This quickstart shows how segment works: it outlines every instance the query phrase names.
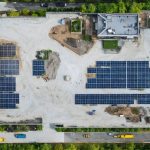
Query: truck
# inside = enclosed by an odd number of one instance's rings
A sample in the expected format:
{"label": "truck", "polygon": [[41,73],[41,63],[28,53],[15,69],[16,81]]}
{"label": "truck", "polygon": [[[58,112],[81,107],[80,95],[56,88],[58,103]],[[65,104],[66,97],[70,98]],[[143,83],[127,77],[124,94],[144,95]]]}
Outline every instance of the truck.
{"label": "truck", "polygon": [[26,134],[18,133],[19,134],[15,134],[13,135],[17,138],[26,138]]}
{"label": "truck", "polygon": [[114,138],[118,138],[131,139],[135,138],[136,137],[132,134],[118,134],[113,136]]}

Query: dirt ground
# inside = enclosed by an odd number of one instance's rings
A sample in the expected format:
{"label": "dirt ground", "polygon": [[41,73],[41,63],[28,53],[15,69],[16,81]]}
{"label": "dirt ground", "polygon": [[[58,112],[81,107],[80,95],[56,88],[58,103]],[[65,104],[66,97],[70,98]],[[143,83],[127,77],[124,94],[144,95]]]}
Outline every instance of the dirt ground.
{"label": "dirt ground", "polygon": [[122,115],[126,118],[127,118],[132,122],[139,122],[140,120],[139,108],[137,107],[119,107],[113,106],[111,107],[112,106],[108,107],[105,109],[106,112],[112,115],[122,116],[120,115]]}
{"label": "dirt ground", "polygon": [[141,20],[140,21],[140,27],[143,28],[150,28],[150,25],[148,20],[150,19],[149,17],[150,15],[150,11],[143,11],[140,15]]}
{"label": "dirt ground", "polygon": [[[86,53],[92,48],[93,44],[93,42],[86,42],[82,40],[82,34],[78,33],[71,33],[69,28],[69,24],[67,21],[65,25],[58,25],[52,28],[49,34],[49,36],[59,42],[61,45],[66,47],[73,51],[79,55],[82,55]],[[71,43],[69,45],[66,41],[68,40],[66,39],[73,39],[76,44],[77,47],[73,47]]]}

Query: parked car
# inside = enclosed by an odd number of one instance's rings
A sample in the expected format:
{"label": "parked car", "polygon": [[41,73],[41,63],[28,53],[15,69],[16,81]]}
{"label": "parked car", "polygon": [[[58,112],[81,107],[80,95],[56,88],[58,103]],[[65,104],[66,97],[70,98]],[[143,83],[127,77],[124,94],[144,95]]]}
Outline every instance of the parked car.
{"label": "parked car", "polygon": [[82,137],[86,138],[90,138],[92,136],[88,133],[82,135],[84,136]]}
{"label": "parked car", "polygon": [[112,136],[112,133],[110,132],[108,133],[107,134],[107,135]]}
{"label": "parked car", "polygon": [[40,3],[40,6],[43,7],[48,7],[48,3]]}
{"label": "parked car", "polygon": [[1,137],[0,138],[0,142],[5,142],[5,138]]}
{"label": "parked car", "polygon": [[26,138],[26,134],[20,134],[22,133],[18,134],[14,134],[15,137],[18,138]]}
{"label": "parked car", "polygon": [[66,7],[67,5],[67,3],[63,2],[57,2],[55,3],[56,7]]}

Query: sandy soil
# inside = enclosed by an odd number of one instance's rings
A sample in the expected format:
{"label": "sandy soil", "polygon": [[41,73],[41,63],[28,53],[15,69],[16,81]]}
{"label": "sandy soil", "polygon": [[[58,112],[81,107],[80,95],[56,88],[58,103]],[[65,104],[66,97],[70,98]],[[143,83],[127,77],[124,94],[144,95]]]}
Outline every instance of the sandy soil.
{"label": "sandy soil", "polygon": [[[43,117],[44,123],[44,130],[49,129],[49,123],[63,123],[67,126],[68,125],[88,126],[111,127],[123,126],[123,125],[132,127],[133,126],[146,126],[143,122],[138,124],[126,123],[125,119],[120,117],[110,115],[104,112],[105,105],[90,106],[88,105],[84,106],[74,105],[74,94],[77,93],[145,93],[149,93],[149,90],[140,91],[124,89],[120,90],[121,89],[108,89],[110,90],[102,89],[85,89],[86,77],[86,71],[88,66],[94,65],[96,60],[149,60],[148,56],[150,55],[149,45],[150,41],[150,30],[142,31],[140,45],[127,41],[122,49],[119,54],[104,54],[100,41],[97,41],[89,53],[82,56],[79,56],[65,47],[63,47],[54,40],[49,38],[48,34],[50,30],[53,26],[59,25],[59,20],[64,17],[69,16],[69,14],[51,14],[48,19],[44,18],[12,18],[1,18],[0,29],[0,38],[16,41],[20,47],[20,52],[22,67],[20,71],[20,75],[17,78],[17,90],[20,94],[20,103],[17,110],[0,110],[0,116],[1,120],[12,120],[29,119],[35,117]],[[61,62],[56,79],[48,82],[46,82],[41,78],[39,79],[33,76],[32,75],[32,61],[35,57],[36,51],[42,49],[51,49],[59,53]],[[92,116],[88,116],[86,112],[91,110],[96,109],[96,115]],[[71,75],[71,81],[64,81],[63,79],[64,75]],[[12,116],[8,118],[7,115]]]}

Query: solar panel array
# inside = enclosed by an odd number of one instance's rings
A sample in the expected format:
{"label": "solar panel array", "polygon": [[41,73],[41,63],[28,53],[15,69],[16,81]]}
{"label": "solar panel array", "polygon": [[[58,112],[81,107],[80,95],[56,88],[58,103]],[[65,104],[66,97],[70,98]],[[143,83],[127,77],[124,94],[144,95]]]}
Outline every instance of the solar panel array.
{"label": "solar panel array", "polygon": [[0,92],[3,91],[1,92],[10,91],[13,92],[11,91],[16,91],[16,78],[14,77],[0,77]]}
{"label": "solar panel array", "polygon": [[97,61],[96,63],[96,67],[94,68],[88,68],[87,73],[90,74],[95,74],[96,76],[97,77],[88,78],[87,81],[86,88],[136,88],[150,88],[150,74],[149,61]]}
{"label": "solar panel array", "polygon": [[[16,89],[16,78],[11,76],[14,75],[19,75],[19,60],[14,60],[10,58],[11,59],[6,58],[8,59],[0,59],[0,109],[14,109],[16,108],[16,104],[19,104],[19,94],[14,92],[17,90]],[[1,44],[0,47],[0,57],[12,57],[16,56],[16,45],[12,44]]]}
{"label": "solar panel array", "polygon": [[0,62],[0,74],[1,76],[6,75],[19,75],[19,60],[11,60],[1,59]]}
{"label": "solar panel array", "polygon": [[[150,65],[149,61],[97,61],[96,63],[96,67],[91,67],[87,69],[88,76],[86,86],[86,88],[126,88],[137,89],[150,88]],[[75,94],[75,104],[109,104],[113,105],[122,104],[134,104],[135,99],[137,104],[150,104],[150,94]]]}
{"label": "solar panel array", "polygon": [[0,47],[0,57],[12,57],[16,56],[16,45],[12,44],[1,44]]}
{"label": "solar panel array", "polygon": [[112,105],[121,104],[134,104],[134,100],[137,100],[138,104],[150,104],[150,94],[76,94],[75,97],[75,104],[114,104]]}
{"label": "solar panel array", "polygon": [[40,76],[44,74],[45,74],[44,60],[33,60],[33,76]]}

